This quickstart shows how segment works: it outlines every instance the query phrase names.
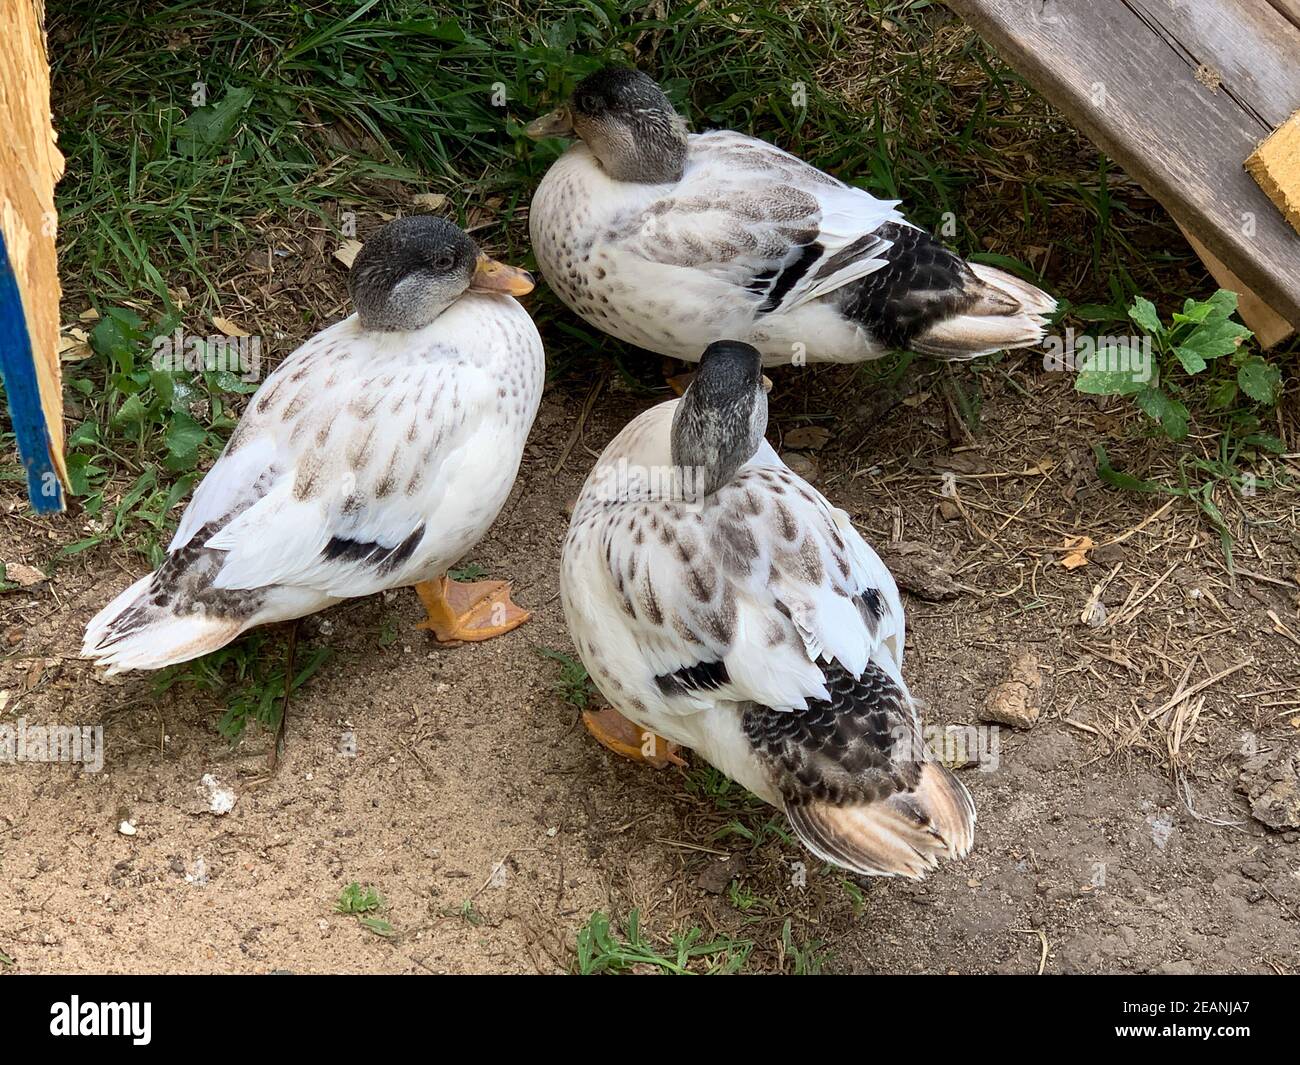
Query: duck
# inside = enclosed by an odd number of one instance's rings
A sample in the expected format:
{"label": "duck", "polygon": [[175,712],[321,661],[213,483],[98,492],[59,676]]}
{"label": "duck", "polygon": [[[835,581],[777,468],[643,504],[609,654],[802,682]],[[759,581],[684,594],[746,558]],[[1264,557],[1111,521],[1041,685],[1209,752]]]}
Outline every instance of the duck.
{"label": "duck", "polygon": [[520,626],[530,615],[511,600],[508,581],[452,581],[447,571],[483,537],[508,498],[540,400],[544,376],[543,343],[530,315],[515,298],[534,288],[530,274],[490,258],[458,226],[430,214],[389,221],[364,244],[350,268],[347,284],[355,312],[311,337],[280,363],[255,392],[220,456],[195,490],[159,568],[135,581],[89,620],[81,653],[110,673],[163,668],[216,650],[256,626],[297,619],[343,600],[413,586],[428,615],[419,625],[444,644],[490,639]]}
{"label": "duck", "polygon": [[962,360],[1040,342],[1057,302],[1042,290],[1000,269],[965,260],[902,216],[899,201],[879,199],[762,140],[728,129],[691,134],[655,80],[635,69],[612,64],[582,79],[566,104],[524,127],[531,139],[577,137],[574,143],[547,169],[531,201],[528,224],[537,264],[548,285],[571,311],[602,332],[661,355],[692,363],[709,342],[724,336],[758,347],[767,366],[813,362],[858,363],[902,349],[944,360]]}
{"label": "duck", "polygon": [[672,748],[690,748],[715,768],[784,813],[798,838],[818,858],[858,874],[920,878],[943,858],[964,858],[972,845],[977,812],[968,789],[927,750],[917,706],[902,675],[905,617],[895,580],[846,515],[784,464],[766,440],[767,398],[758,348],[728,339],[708,344],[685,395],[649,408],[624,427],[607,446],[581,488],[562,550],[560,586],[564,616],[577,653],[609,707],[583,717],[588,729],[605,747],[634,760],[661,764]]}

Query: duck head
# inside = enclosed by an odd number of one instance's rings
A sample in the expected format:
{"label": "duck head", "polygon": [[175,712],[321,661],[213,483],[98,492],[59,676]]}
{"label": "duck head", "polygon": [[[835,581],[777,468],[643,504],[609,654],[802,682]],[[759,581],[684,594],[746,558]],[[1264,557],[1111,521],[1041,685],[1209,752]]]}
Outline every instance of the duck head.
{"label": "duck head", "polygon": [[770,386],[762,371],[761,357],[756,348],[738,341],[724,340],[711,343],[701,357],[696,374],[674,413],[671,434],[672,462],[680,472],[691,471],[696,486],[706,498],[730,481],[743,464],[755,454],[765,435],[768,413],[767,390]]}
{"label": "duck head", "polygon": [[653,79],[631,68],[611,65],[587,77],[578,84],[568,104],[532,122],[524,132],[533,138],[580,136],[608,174],[615,180],[649,184],[672,183],[681,179],[687,151],[686,125]]}
{"label": "duck head", "polygon": [[481,253],[469,236],[451,222],[429,215],[400,218],[384,225],[367,241],[354,260],[348,276],[349,291],[364,329],[387,332],[414,330],[428,325],[467,291],[522,295],[532,290],[534,281],[526,271],[502,264]]}

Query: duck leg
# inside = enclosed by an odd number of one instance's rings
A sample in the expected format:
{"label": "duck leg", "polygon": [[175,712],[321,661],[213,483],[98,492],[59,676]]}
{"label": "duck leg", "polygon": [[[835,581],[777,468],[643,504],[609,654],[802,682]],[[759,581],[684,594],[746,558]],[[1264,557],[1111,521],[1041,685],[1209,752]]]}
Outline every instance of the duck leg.
{"label": "duck leg", "polygon": [[664,357],[662,365],[662,372],[665,382],[676,396],[682,396],[695,376],[695,370],[680,360]]}
{"label": "duck leg", "polygon": [[509,583],[505,581],[458,582],[444,576],[414,586],[428,614],[428,618],[416,627],[429,630],[439,642],[482,641],[509,632],[529,619],[532,615],[512,602]]}
{"label": "duck leg", "polygon": [[634,761],[644,762],[659,770],[670,764],[684,767],[688,764],[678,754],[679,747],[657,735],[636,725],[610,706],[597,710],[582,710],[582,720],[587,730],[597,741],[610,750]]}
{"label": "duck leg", "polygon": [[295,662],[296,642],[299,624],[299,619],[289,621],[289,631],[286,655],[285,676],[285,683],[280,717],[271,749],[267,757],[267,772],[274,772],[278,764],[280,752],[284,744],[288,714],[293,686]]}

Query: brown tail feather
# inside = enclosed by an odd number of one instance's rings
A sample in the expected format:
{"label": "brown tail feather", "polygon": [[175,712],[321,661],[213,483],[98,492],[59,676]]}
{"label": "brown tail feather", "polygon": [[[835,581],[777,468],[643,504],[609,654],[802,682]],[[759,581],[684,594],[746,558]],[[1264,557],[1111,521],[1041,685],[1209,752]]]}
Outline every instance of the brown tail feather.
{"label": "brown tail feather", "polygon": [[966,292],[975,299],[962,313],[936,322],[911,339],[909,346],[917,352],[947,359],[971,358],[1001,350],[1035,345],[1041,341],[1047,326],[1046,317],[1056,309],[1056,301],[1040,289],[1005,272],[985,265],[972,263],[968,265],[974,279]]}
{"label": "brown tail feather", "polygon": [[786,814],[799,837],[819,857],[862,874],[921,878],[942,857],[963,858],[972,844],[976,813],[969,791],[944,767],[936,763],[925,763],[918,786],[910,792],[900,792],[882,801],[853,806],[838,806],[825,801],[786,806]]}

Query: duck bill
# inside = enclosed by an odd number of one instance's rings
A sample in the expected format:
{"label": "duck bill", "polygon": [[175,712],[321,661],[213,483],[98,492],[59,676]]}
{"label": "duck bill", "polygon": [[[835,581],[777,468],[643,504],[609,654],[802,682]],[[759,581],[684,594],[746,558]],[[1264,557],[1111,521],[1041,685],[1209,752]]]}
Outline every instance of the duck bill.
{"label": "duck bill", "polygon": [[527,295],[535,287],[533,279],[527,271],[507,265],[491,258],[481,253],[469,286],[470,291],[508,294],[514,296]]}
{"label": "duck bill", "polygon": [[571,115],[567,107],[562,107],[534,120],[525,127],[524,132],[531,139],[538,140],[547,138],[566,137],[573,135],[574,131]]}

